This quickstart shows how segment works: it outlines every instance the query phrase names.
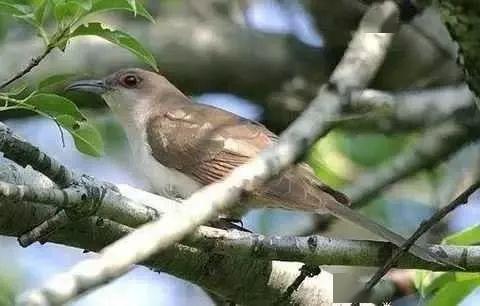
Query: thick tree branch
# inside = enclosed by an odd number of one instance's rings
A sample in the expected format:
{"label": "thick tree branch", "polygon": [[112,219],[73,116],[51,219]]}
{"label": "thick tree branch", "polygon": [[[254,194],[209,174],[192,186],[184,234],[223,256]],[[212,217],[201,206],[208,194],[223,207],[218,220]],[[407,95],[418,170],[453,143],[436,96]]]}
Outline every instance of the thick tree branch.
{"label": "thick tree branch", "polygon": [[[119,223],[131,226],[137,226],[158,217],[155,211],[141,204],[132,201],[118,194],[115,187],[108,183],[98,181],[91,177],[73,172],[31,144],[23,140],[12,132],[7,126],[0,122],[0,151],[4,152],[4,157],[8,158],[23,166],[31,165],[36,170],[50,178],[50,179],[63,189],[51,188],[47,190],[39,189],[34,186],[27,186],[19,187],[14,185],[2,184],[3,194],[56,206],[68,210],[67,214],[55,214],[52,220],[48,219],[32,230],[24,234],[19,240],[22,246],[27,246],[41,238],[43,233],[48,233],[64,226],[69,222],[94,214],[104,216]],[[122,219],[130,214],[135,215],[136,223],[130,223],[132,218]],[[140,217],[139,213],[147,212],[144,216]]]}
{"label": "thick tree branch", "polygon": [[[248,259],[270,260],[302,262],[314,265],[342,265],[365,266],[379,266],[395,251],[395,246],[387,242],[373,241],[359,241],[329,238],[315,235],[305,237],[287,236],[267,236],[233,230],[229,231],[209,227],[201,226],[191,235],[187,237],[182,243],[200,249],[209,254],[219,254]],[[4,235],[17,236],[54,210],[50,206],[34,204],[2,197],[0,208],[0,234]],[[97,235],[103,236],[98,231],[110,228],[120,236],[131,231],[128,227],[116,225],[107,219],[102,218],[105,223],[97,222],[98,217],[92,217],[71,225],[49,237],[53,241],[91,250],[88,246],[95,245],[94,250],[100,250],[100,244]],[[475,246],[469,247],[438,245],[432,245],[430,249],[436,252],[444,252],[454,262],[465,267],[466,271],[480,271],[480,247]],[[16,184],[36,185],[40,188],[50,189],[54,186],[49,180],[37,174],[30,169],[23,169],[4,161],[0,165],[0,170],[1,179]],[[162,197],[124,185],[118,185],[119,189],[124,196],[134,197],[135,201],[158,207],[160,216],[182,204],[165,199],[164,205],[158,205]],[[405,253],[395,267],[437,270],[451,270],[455,268],[427,262]],[[14,222],[14,217],[21,215],[24,222]],[[135,221],[135,215],[126,215],[124,219],[130,217]],[[196,282],[202,287],[202,282]]]}
{"label": "thick tree branch", "polygon": [[58,162],[58,161],[42,152],[38,148],[23,140],[18,135],[14,135],[12,131],[4,124],[0,122],[0,151],[3,152],[4,157],[14,161],[21,166],[31,165],[36,170],[45,175],[60,187],[66,187],[72,184],[78,177],[72,172]]}
{"label": "thick tree branch", "polygon": [[454,117],[458,119],[471,116],[477,107],[474,102],[473,96],[466,86],[459,86],[457,87],[448,86],[439,88],[423,90],[396,92],[388,92],[369,89],[354,93],[351,100],[350,106],[354,116],[362,113],[362,108],[365,113],[365,117],[344,122],[340,122],[340,127],[355,130],[361,129],[390,132],[407,131],[414,129],[430,127],[446,121]]}
{"label": "thick tree branch", "polygon": [[[227,256],[186,246],[178,245],[156,255],[143,264],[157,271],[165,272],[184,279],[216,293],[227,299],[246,305],[264,305],[283,296],[283,293],[298,275],[301,264],[293,263],[272,262],[239,256]],[[131,231],[130,227],[122,226],[109,220],[97,217],[90,217],[69,225],[48,237],[49,241],[92,251],[97,251]],[[0,201],[0,234],[17,237],[55,212],[54,207],[21,201],[12,201],[3,197]],[[304,305],[331,305],[332,299],[331,276],[326,272],[313,279],[306,279],[304,283],[288,302],[293,304]],[[34,171],[30,167],[22,168],[5,160],[0,160],[0,179],[13,184],[25,185],[48,189],[56,187],[50,180]],[[175,208],[176,202],[165,199],[164,205],[158,205],[160,197],[146,192],[140,192],[141,196],[136,200],[141,201],[146,200],[146,195],[153,198],[155,203],[166,212]],[[130,190],[128,195],[136,195],[138,190],[119,186],[121,190]],[[134,215],[126,215],[122,218],[135,220]],[[238,271],[250,271],[247,273],[238,273]]]}
{"label": "thick tree branch", "polygon": [[[118,187],[126,197],[117,193],[117,187],[101,182],[89,177],[85,184],[75,184],[75,178],[85,178],[85,176],[72,172],[34,146],[15,135],[4,125],[0,125],[1,144],[5,155],[25,165],[31,163],[35,169],[39,169],[55,178],[63,178],[65,173],[72,178],[68,188],[62,190],[58,189],[44,177],[28,169],[23,170],[12,164],[1,164],[0,179],[4,181],[4,194],[2,203],[12,203],[15,209],[8,205],[0,206],[0,211],[3,207],[8,212],[0,213],[5,218],[0,220],[0,234],[17,236],[55,212],[47,207],[32,207],[19,200],[48,200],[47,206],[59,207],[72,206],[76,209],[75,203],[89,205],[91,195],[87,192],[86,187],[94,188],[112,187],[102,199],[102,202],[95,214],[101,216],[101,220],[112,219],[132,227],[179,208],[179,203],[162,197],[126,186]],[[283,294],[290,282],[294,281],[299,275],[297,264],[291,265],[276,264],[273,269],[266,269],[271,272],[273,283],[267,278],[268,283],[256,285],[261,286],[268,286],[258,292],[268,292],[279,289],[278,296],[267,294],[264,299],[256,293],[238,298],[235,294],[242,294],[242,289],[237,286],[242,278],[235,278],[235,284],[230,284],[231,288],[239,288],[237,292],[232,294],[232,290],[225,290],[228,286],[207,281],[204,276],[194,276],[193,280],[187,270],[173,268],[172,274],[192,281],[211,291],[218,292],[227,299],[242,301],[246,304],[263,304],[269,301],[283,298]],[[324,273],[321,277],[322,283],[315,283],[315,289],[309,282],[285,303],[295,301],[301,305],[331,303],[331,291],[327,290],[330,283],[324,281],[328,274]],[[55,240],[58,236],[63,237],[69,246],[77,238],[76,230],[81,231],[82,235],[87,233],[82,227],[89,221],[85,219],[73,225],[68,222],[61,221],[62,227],[68,224],[63,230],[47,237]],[[230,267],[226,263],[238,264],[245,269],[251,271],[263,271],[254,261],[242,262],[248,259],[228,260],[220,260],[226,264],[222,269],[236,270],[234,266]],[[87,246],[92,243],[88,238],[98,238],[99,234],[95,230],[106,230],[94,218],[92,222],[94,231],[84,239],[79,247],[97,251],[100,247],[93,249]],[[198,268],[202,271],[208,271],[206,266],[211,264],[208,258],[212,256],[210,252],[203,256],[207,261],[204,266],[200,261]],[[60,212],[48,220],[71,220],[65,213]],[[11,222],[17,215],[22,215],[23,223]],[[122,233],[131,232],[124,226],[115,237],[120,237]],[[204,254],[200,251],[196,251],[189,255],[193,261],[197,255]],[[249,286],[253,280],[248,280],[244,285]],[[213,274],[224,275],[219,270]],[[270,263],[261,261],[268,268]],[[115,226],[113,222],[107,221],[110,226]],[[209,273],[216,270],[212,268],[208,268]],[[81,194],[87,194],[86,199],[82,198]],[[143,203],[150,205],[146,210]],[[312,290],[318,294],[311,295]],[[134,202],[129,197],[137,199]],[[163,260],[160,266],[163,270]],[[15,183],[10,185],[6,182]],[[251,278],[255,277],[252,272]],[[39,236],[44,237],[44,233]],[[186,256],[182,254],[177,256]]]}
{"label": "thick tree branch", "polygon": [[[134,232],[103,249],[98,258],[79,264],[66,273],[46,283],[44,287],[33,291],[23,300],[27,304],[41,300],[46,306],[52,302],[63,303],[75,297],[80,293],[102,284],[126,272],[131,264],[145,260],[154,253],[169,246],[184,237],[198,226],[206,222],[223,210],[230,208],[243,192],[251,190],[291,164],[312,144],[314,140],[325,133],[331,126],[330,120],[342,111],[342,102],[348,97],[352,88],[360,89],[365,87],[373,77],[381,64],[393,35],[380,32],[385,22],[391,22],[397,12],[394,2],[387,1],[380,6],[372,5],[372,10],[367,12],[342,61],[335,70],[330,78],[329,85],[321,88],[317,97],[306,112],[282,134],[277,144],[261,153],[258,157],[234,170],[226,179],[219,183],[207,186],[183,202],[182,209],[177,212],[168,214],[158,220],[142,226]],[[67,291],[57,291],[56,285],[63,282],[71,284]]]}

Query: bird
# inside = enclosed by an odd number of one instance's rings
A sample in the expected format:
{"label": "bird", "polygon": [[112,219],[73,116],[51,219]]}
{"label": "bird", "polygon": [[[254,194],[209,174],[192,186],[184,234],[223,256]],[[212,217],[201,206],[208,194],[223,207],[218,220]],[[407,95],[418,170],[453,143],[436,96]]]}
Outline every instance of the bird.
{"label": "bird", "polygon": [[[204,186],[221,181],[237,167],[246,163],[262,151],[278,141],[278,136],[259,123],[213,106],[197,103],[178,89],[161,74],[137,68],[129,68],[120,70],[102,79],[80,80],[69,85],[66,90],[84,91],[101,95],[125,131],[129,143],[137,166],[147,179],[156,193],[171,198],[184,199]],[[239,206],[248,208],[265,207],[302,211],[318,214],[329,213],[339,218],[356,224],[400,247],[406,241],[403,237],[350,208],[350,201],[347,196],[323,183],[316,176],[308,164],[301,162],[289,167],[279,175],[252,191],[248,198],[241,199]],[[409,249],[410,253],[427,261],[443,264],[448,261],[424,247],[415,244]]]}

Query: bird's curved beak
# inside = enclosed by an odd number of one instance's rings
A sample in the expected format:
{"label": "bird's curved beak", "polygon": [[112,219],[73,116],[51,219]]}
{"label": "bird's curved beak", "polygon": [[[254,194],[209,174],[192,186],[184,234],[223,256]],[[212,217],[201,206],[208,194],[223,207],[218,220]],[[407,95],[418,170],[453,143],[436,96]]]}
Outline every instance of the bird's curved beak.
{"label": "bird's curved beak", "polygon": [[103,80],[82,80],[74,82],[65,88],[66,91],[72,90],[90,92],[96,94],[101,95],[107,92],[109,88],[108,87]]}

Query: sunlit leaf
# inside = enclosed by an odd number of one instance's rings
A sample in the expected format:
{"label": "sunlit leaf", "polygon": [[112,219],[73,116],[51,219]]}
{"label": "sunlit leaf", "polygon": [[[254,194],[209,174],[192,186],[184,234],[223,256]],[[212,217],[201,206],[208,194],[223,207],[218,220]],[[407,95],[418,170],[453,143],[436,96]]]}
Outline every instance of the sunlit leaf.
{"label": "sunlit leaf", "polygon": [[480,286],[480,279],[477,273],[477,278],[472,279],[463,281],[450,282],[437,291],[437,293],[428,301],[427,306],[444,306],[459,305],[462,300],[475,289]]}
{"label": "sunlit leaf", "polygon": [[70,2],[75,3],[81,7],[86,11],[92,10],[93,4],[92,0],[69,0],[66,2]]}
{"label": "sunlit leaf", "polygon": [[468,228],[444,238],[443,243],[447,244],[458,245],[472,245],[480,243],[480,225],[475,225]]}
{"label": "sunlit leaf", "polygon": [[141,3],[133,1],[134,3],[133,7],[131,3],[132,1],[126,0],[98,0],[93,3],[93,6],[89,13],[104,11],[113,10],[124,10],[129,11],[144,17],[148,19],[149,21],[154,22],[154,19]]}
{"label": "sunlit leaf", "polygon": [[53,94],[47,94],[41,93],[35,95],[28,99],[25,103],[31,106],[36,110],[46,114],[54,118],[57,118],[62,115],[67,115],[71,117],[76,120],[86,120],[85,116],[81,113],[77,106],[70,100],[61,96]]}
{"label": "sunlit leaf", "polygon": [[35,20],[36,20],[38,25],[43,25],[45,21],[47,14],[48,9],[50,2],[51,1],[46,0],[42,0],[38,6],[36,8],[34,12]]}
{"label": "sunlit leaf", "polygon": [[77,17],[82,16],[89,12],[92,7],[92,0],[55,0],[54,3],[55,4],[54,11],[55,17],[60,24],[64,24],[72,20]]}
{"label": "sunlit leaf", "polygon": [[69,132],[73,137],[76,148],[81,152],[90,155],[98,157],[104,154],[104,146],[102,138],[100,134],[95,127],[85,121],[79,121],[75,120],[72,116],[66,115],[62,115],[57,117],[57,122]]}
{"label": "sunlit leaf", "polygon": [[479,273],[461,272],[438,272],[426,271],[428,280],[424,286],[422,294],[427,296],[432,294],[436,291],[444,287],[451,282],[457,282],[473,280],[479,279]]}
{"label": "sunlit leaf", "polygon": [[353,161],[362,166],[374,166],[388,160],[399,153],[406,144],[405,137],[401,136],[387,136],[379,134],[368,133],[358,134],[350,134],[344,133],[342,136],[337,138],[338,147],[340,151],[350,158]]}
{"label": "sunlit leaf", "polygon": [[128,50],[134,54],[140,59],[152,67],[156,70],[158,70],[157,66],[156,61],[152,54],[146,49],[134,38],[128,34],[121,31],[109,29],[100,23],[91,23],[78,27],[71,35],[71,37],[89,35],[94,35],[105,39],[119,46]]}

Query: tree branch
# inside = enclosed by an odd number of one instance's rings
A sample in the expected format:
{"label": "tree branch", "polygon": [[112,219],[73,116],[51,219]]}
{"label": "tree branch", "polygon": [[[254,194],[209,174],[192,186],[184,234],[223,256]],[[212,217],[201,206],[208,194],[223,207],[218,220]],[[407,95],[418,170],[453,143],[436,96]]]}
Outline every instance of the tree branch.
{"label": "tree branch", "polygon": [[[395,246],[387,242],[373,241],[361,241],[330,238],[314,235],[304,237],[290,236],[269,236],[233,230],[227,231],[206,226],[201,226],[181,243],[201,250],[210,254],[219,254],[248,259],[302,262],[313,265],[381,266],[395,250]],[[97,250],[101,248],[98,236],[103,237],[110,235],[106,229],[110,228],[119,236],[131,231],[129,227],[118,225],[103,217],[105,224],[96,221],[101,217],[90,217],[74,225],[70,225],[50,237],[51,241],[91,250]],[[34,204],[27,202],[2,197],[0,208],[0,235],[17,236],[55,210],[51,206]],[[5,181],[9,181],[14,184],[38,185],[38,188],[50,189],[54,186],[49,180],[35,172],[30,168],[24,169],[3,160],[0,164],[0,178]],[[442,245],[430,245],[432,251],[445,253],[453,262],[465,267],[466,271],[480,271],[480,246],[466,247]],[[158,207],[158,214],[163,215],[182,204],[165,199],[166,206],[158,204],[162,197],[125,185],[118,185],[119,189],[124,196],[134,198],[135,201]],[[454,267],[427,262],[409,254],[404,254],[395,267],[437,270],[453,270]],[[135,215],[127,214],[123,219],[131,218],[135,220]],[[21,215],[23,223],[13,221]],[[204,286],[200,281],[195,283]],[[105,229],[107,233],[99,233]],[[93,244],[95,248],[87,247]]]}
{"label": "tree branch", "polygon": [[4,124],[0,122],[0,151],[4,153],[4,157],[14,161],[18,164],[24,167],[31,165],[36,170],[48,177],[60,187],[66,187],[72,184],[78,177],[72,172],[58,162],[58,161],[42,152],[36,147],[25,141],[15,134]]}
{"label": "tree branch", "polygon": [[[195,248],[182,245],[177,245],[151,258],[142,264],[155,270],[167,273],[184,279],[219,294],[225,298],[246,305],[264,305],[273,300],[280,299],[288,286],[298,275],[301,264],[265,261],[236,255],[230,256],[216,254],[212,251],[207,250],[203,251]],[[96,217],[90,217],[69,225],[48,237],[48,241],[62,244],[92,251],[97,251],[114,241],[131,232],[131,228],[120,225],[107,219]],[[17,237],[55,212],[54,207],[21,201],[11,201],[3,197],[0,201],[0,234]],[[326,271],[317,277],[308,279],[291,298],[287,303],[302,305],[332,305],[332,277]],[[0,180],[16,184],[34,186],[47,189],[56,187],[49,179],[28,167],[22,168],[2,158],[0,162]],[[124,186],[118,186],[122,190],[130,190],[129,195],[141,194],[136,200],[140,202],[146,199],[147,195],[166,213],[176,207],[167,204],[179,205],[179,203],[165,199],[166,206],[157,204],[161,197]],[[122,219],[135,219],[134,215],[125,215]],[[248,273],[238,273],[238,271],[248,271]]]}
{"label": "tree branch", "polygon": [[350,107],[353,115],[358,117],[358,114],[365,114],[363,118],[348,120],[339,123],[339,127],[358,131],[360,129],[388,132],[401,132],[430,127],[454,118],[458,121],[465,117],[471,117],[477,107],[471,93],[465,85],[459,86],[447,86],[439,88],[422,90],[397,92],[388,92],[369,89],[353,93],[351,100]]}
{"label": "tree branch", "polygon": [[3,89],[17,80],[21,78],[31,71],[33,68],[37,67],[40,63],[55,47],[54,45],[49,45],[43,52],[43,53],[36,57],[31,59],[30,63],[22,70],[7,80],[0,84],[0,90]]}
{"label": "tree branch", "polygon": [[42,53],[36,57],[32,58],[29,64],[23,69],[2,83],[0,85],[0,91],[6,87],[19,79],[23,77],[27,74],[34,68],[38,66],[51,52],[57,45],[59,41],[63,39],[70,29],[71,28],[67,27],[66,28],[58,32],[54,36],[54,40],[48,44]]}

